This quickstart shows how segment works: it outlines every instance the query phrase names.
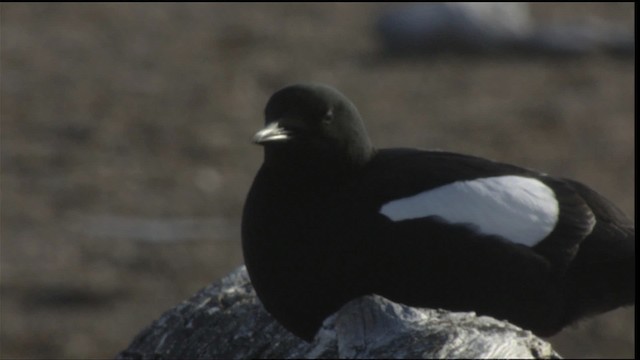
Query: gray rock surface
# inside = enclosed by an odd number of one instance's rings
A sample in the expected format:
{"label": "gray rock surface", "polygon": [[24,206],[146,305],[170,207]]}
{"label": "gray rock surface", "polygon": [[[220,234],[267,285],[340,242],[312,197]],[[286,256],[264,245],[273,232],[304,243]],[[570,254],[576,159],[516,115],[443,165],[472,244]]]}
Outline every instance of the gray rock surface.
{"label": "gray rock surface", "polygon": [[244,267],[240,267],[222,280],[207,287],[167,312],[136,336],[128,348],[117,355],[117,359],[222,358],[480,358],[559,358],[548,343],[513,325],[473,313],[454,313],[441,310],[413,308],[394,303],[382,297],[373,295],[351,301],[335,314],[328,318],[312,343],[307,343],[288,332],[266,312],[256,296]]}

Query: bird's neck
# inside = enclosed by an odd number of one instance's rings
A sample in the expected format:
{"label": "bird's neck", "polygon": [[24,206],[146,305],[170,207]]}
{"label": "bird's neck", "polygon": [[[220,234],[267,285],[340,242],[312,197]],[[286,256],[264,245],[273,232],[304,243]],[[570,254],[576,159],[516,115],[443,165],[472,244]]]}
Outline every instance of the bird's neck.
{"label": "bird's neck", "polygon": [[284,181],[290,181],[306,183],[313,182],[320,182],[326,184],[338,184],[348,181],[361,173],[367,163],[373,156],[373,149],[340,155],[327,152],[317,153],[286,151],[278,151],[281,149],[274,148],[270,149],[265,149],[265,159],[263,167],[271,173],[276,175]]}

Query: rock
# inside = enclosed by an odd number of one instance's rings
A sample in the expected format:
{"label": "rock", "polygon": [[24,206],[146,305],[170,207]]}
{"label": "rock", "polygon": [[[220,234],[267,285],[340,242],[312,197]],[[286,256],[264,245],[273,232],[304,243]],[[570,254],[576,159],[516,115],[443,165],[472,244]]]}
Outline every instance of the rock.
{"label": "rock", "polygon": [[528,5],[523,3],[431,3],[427,4],[422,3],[402,6],[388,10],[380,15],[376,24],[376,28],[388,50],[399,52],[424,52],[435,53],[447,51],[454,52],[486,52],[495,51],[506,48],[514,41],[518,41],[531,31],[532,27]]}
{"label": "rock", "polygon": [[433,55],[445,52],[453,53],[542,55],[547,56],[574,56],[594,54],[599,52],[630,57],[635,55],[635,37],[633,32],[621,29],[613,25],[600,23],[590,24],[538,24],[534,23],[527,3],[462,3],[424,3],[399,6],[385,11],[377,18],[376,29],[387,52],[391,54],[424,54]]}
{"label": "rock", "polygon": [[508,323],[472,313],[454,313],[442,310],[414,308],[395,303],[376,295],[366,296],[352,301],[326,320],[313,342],[308,343],[291,334],[267,313],[256,296],[244,265],[220,281],[205,288],[167,312],[136,336],[128,348],[117,355],[117,359],[220,358],[518,358],[559,358],[548,343],[538,338],[531,333]]}

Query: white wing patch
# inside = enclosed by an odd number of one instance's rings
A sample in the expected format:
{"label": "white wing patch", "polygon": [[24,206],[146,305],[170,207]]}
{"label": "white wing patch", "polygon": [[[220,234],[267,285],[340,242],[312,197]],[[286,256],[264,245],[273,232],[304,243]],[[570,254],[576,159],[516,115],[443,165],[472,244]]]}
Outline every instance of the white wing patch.
{"label": "white wing patch", "polygon": [[380,213],[394,221],[399,221],[434,216],[438,216],[453,224],[474,224],[484,235],[499,235],[510,241],[529,246],[534,246],[552,232],[558,220],[559,206],[553,190],[537,179],[515,176],[499,176],[452,183],[411,196],[386,203],[380,209]]}

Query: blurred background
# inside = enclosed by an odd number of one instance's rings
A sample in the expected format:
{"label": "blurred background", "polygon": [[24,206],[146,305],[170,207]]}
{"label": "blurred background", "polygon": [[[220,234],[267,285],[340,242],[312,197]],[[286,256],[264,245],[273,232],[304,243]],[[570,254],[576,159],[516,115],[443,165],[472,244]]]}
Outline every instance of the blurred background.
{"label": "blurred background", "polygon": [[[632,218],[634,214],[634,52],[578,51],[565,56],[503,53],[497,46],[482,54],[469,54],[464,51],[417,51],[396,48],[388,26],[379,21],[402,4],[287,4],[15,4],[1,3],[1,171],[2,197],[1,238],[1,358],[110,358],[125,347],[140,330],[183,299],[242,264],[239,225],[244,198],[262,159],[262,150],[249,142],[262,123],[262,110],[270,94],[287,84],[312,81],[330,84],[341,90],[359,107],[374,142],[380,147],[403,146],[443,149],[490,158],[580,180],[608,197]],[[634,306],[581,322],[549,340],[564,357],[633,357],[634,353]],[[603,23],[634,32],[634,3],[534,3],[528,9],[532,22],[559,24],[574,22],[600,28]]]}

